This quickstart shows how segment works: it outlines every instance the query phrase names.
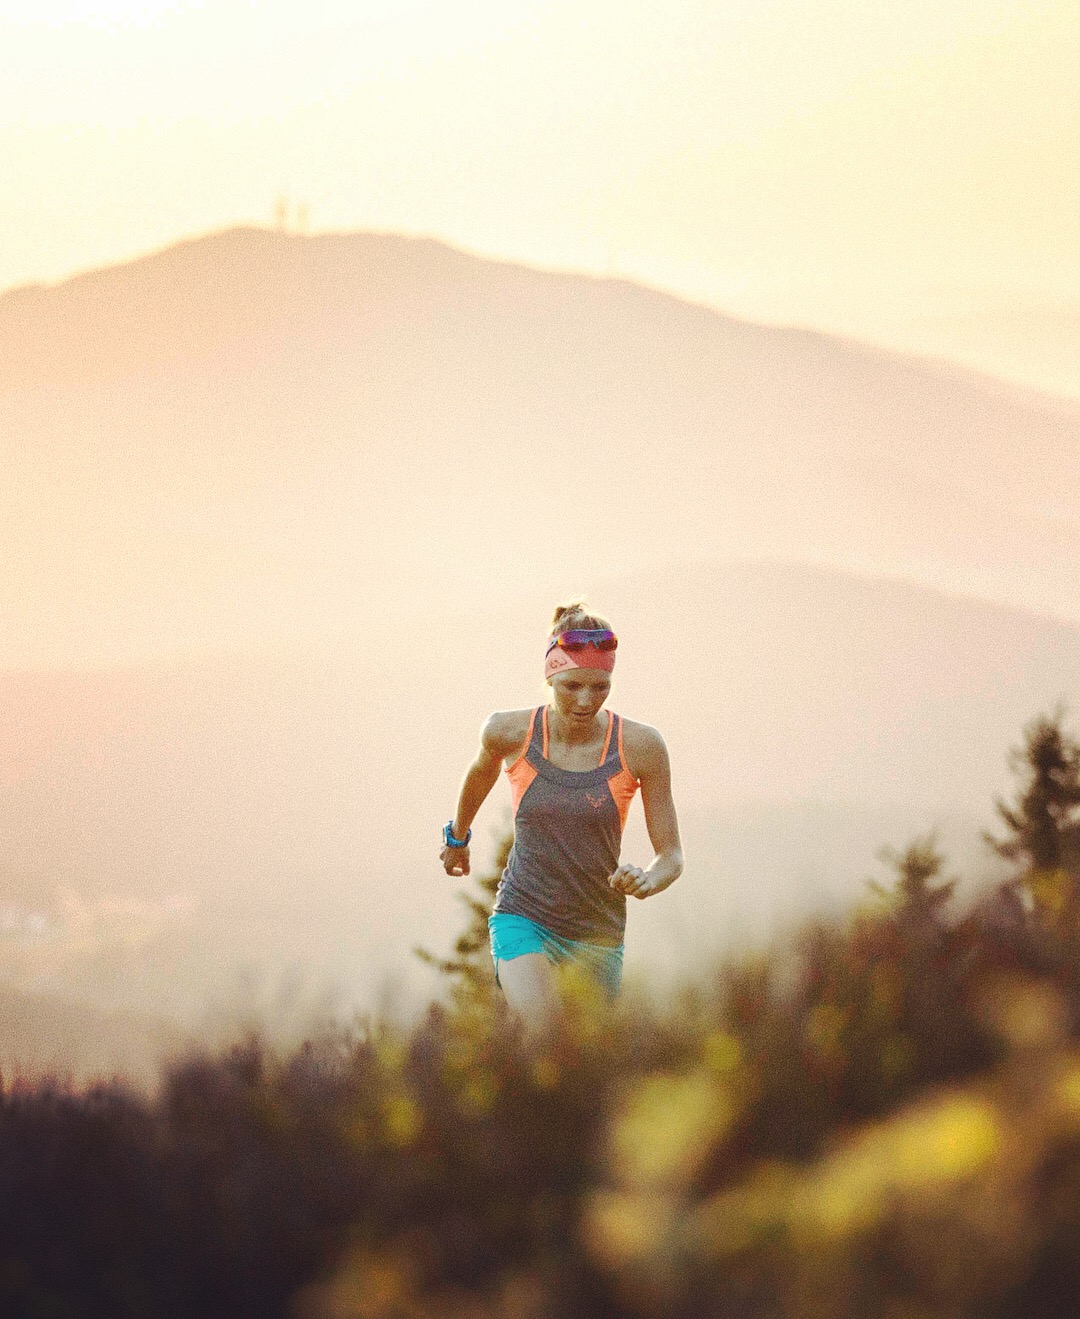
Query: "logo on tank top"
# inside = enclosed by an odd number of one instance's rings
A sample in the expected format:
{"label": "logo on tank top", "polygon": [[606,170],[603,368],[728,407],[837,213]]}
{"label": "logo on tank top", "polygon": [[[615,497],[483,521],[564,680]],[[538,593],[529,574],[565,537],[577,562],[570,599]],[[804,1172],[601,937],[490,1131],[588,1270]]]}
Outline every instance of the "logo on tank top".
{"label": "logo on tank top", "polygon": [[585,796],[591,806],[597,810],[601,809],[605,804],[606,798],[602,796],[595,796],[587,792]]}

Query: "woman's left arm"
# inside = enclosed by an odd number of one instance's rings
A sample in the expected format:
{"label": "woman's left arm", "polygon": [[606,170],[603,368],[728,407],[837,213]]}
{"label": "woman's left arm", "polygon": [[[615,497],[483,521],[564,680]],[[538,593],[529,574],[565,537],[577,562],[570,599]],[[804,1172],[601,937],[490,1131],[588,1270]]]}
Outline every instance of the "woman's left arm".
{"label": "woman's left arm", "polygon": [[646,869],[621,864],[609,881],[613,887],[631,896],[644,898],[663,891],[677,879],[683,870],[683,856],[676,812],[671,787],[670,762],[666,746],[660,734],[654,729],[639,726],[640,742],[635,748],[635,771],[639,779],[648,833],[656,855]]}

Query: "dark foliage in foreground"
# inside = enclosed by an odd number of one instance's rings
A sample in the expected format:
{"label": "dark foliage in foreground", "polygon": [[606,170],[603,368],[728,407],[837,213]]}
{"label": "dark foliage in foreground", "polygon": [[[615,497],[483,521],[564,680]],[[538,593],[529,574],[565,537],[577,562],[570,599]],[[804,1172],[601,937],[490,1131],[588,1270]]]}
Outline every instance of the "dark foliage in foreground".
{"label": "dark foliage in foreground", "polygon": [[581,985],[567,982],[567,1028],[546,1051],[528,1056],[499,1012],[482,969],[483,902],[470,905],[473,927],[444,967],[455,988],[408,1032],[378,1022],[330,1033],[285,1056],[250,1038],[226,1053],[176,1061],[153,1100],[113,1085],[73,1094],[56,1085],[7,1089],[0,1098],[0,1315],[33,1319],[237,1319],[291,1315],[304,1319],[611,1319],[618,1317],[848,1319],[1066,1319],[1080,1293],[1080,906],[1077,902],[1075,748],[1046,720],[1028,731],[1029,782],[1018,805],[1001,809],[1018,875],[959,916],[932,836],[889,856],[897,877],[842,926],[808,925],[790,949],[724,966],[661,1010],[627,996],[614,1012]]}

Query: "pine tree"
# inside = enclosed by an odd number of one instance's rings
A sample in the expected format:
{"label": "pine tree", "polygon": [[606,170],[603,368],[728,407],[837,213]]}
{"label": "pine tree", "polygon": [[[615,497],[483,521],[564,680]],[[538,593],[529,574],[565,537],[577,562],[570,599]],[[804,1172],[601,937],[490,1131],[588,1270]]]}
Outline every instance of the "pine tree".
{"label": "pine tree", "polygon": [[994,805],[1008,827],[1010,836],[1000,839],[983,830],[983,838],[1002,858],[1023,862],[1023,871],[1017,878],[1030,893],[1037,908],[1076,923],[1080,873],[1080,746],[1063,734],[1064,707],[1059,705],[1051,717],[1040,716],[1024,730],[1025,746],[1009,750],[1010,768],[1027,778],[1015,802],[1011,805],[997,798]]}
{"label": "pine tree", "polygon": [[875,881],[870,881],[870,887],[880,895],[889,899],[893,907],[898,924],[912,932],[924,932],[939,926],[939,911],[954,893],[956,880],[952,879],[937,884],[933,883],[945,862],[945,856],[937,850],[936,830],[932,830],[925,837],[914,840],[902,854],[887,846],[879,850],[878,856],[897,871],[897,880],[890,890]]}

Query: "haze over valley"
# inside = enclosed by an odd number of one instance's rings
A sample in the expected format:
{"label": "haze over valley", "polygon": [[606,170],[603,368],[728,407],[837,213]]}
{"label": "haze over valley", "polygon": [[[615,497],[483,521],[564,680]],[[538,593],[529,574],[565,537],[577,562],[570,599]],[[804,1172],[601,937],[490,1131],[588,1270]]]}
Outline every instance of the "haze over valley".
{"label": "haze over valley", "polygon": [[[0,490],[0,764],[6,992],[198,1026],[242,1003],[369,1005],[393,983],[407,1002],[434,985],[410,949],[448,949],[462,915],[437,859],[438,837],[487,712],[543,700],[539,656],[553,604],[580,591],[611,616],[621,640],[612,707],[659,727],[669,741],[689,866],[670,894],[630,908],[627,971],[664,984],[699,953],[764,936],[802,913],[846,900],[882,868],[873,853],[937,826],[951,866],[969,880],[1001,870],[977,838],[1011,783],[1005,757],[1027,722],[1080,689],[1080,407],[972,373],[809,332],[746,323],[635,285],[484,261],[435,243],[374,234],[300,235],[233,229],[51,287],[22,288],[0,298],[0,425],[7,476]],[[498,832],[509,801],[501,783],[478,821],[478,838]],[[635,805],[625,854],[648,859],[640,807]],[[0,1052],[31,1058],[35,1041],[9,1026]]]}

